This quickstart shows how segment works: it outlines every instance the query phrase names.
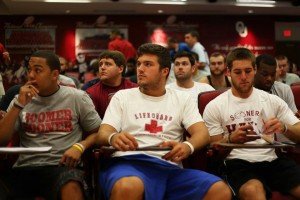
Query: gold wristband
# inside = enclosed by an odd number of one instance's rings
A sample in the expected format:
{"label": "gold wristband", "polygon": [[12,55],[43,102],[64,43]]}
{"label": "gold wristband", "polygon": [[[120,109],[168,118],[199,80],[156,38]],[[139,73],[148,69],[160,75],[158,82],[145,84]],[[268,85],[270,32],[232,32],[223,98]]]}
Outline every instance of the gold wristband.
{"label": "gold wristband", "polygon": [[81,148],[82,147],[77,144],[73,144],[72,148],[73,147],[74,147],[78,149],[81,153],[83,153],[83,149]]}

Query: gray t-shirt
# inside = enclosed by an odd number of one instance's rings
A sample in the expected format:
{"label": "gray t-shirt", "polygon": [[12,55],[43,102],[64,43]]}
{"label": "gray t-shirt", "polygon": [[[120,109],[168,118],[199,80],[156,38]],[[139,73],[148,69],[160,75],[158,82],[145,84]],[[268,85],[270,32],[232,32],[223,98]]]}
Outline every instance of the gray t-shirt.
{"label": "gray t-shirt", "polygon": [[63,153],[75,143],[81,141],[84,133],[88,132],[100,126],[101,120],[95,109],[92,101],[88,95],[83,91],[73,88],[64,86],[60,86],[60,89],[53,95],[46,97],[37,96],[33,98],[31,102],[27,104],[20,114],[16,124],[16,129],[18,130],[20,138],[20,147],[38,147],[51,146],[52,148],[51,152],[45,153],[21,154],[14,166],[16,167],[31,166],[35,166],[58,165]]}
{"label": "gray t-shirt", "polygon": [[290,87],[290,86],[281,82],[275,81],[271,89],[271,93],[278,96],[282,99],[287,103],[289,108],[290,108],[295,114],[298,110],[295,104],[294,100],[294,96]]}

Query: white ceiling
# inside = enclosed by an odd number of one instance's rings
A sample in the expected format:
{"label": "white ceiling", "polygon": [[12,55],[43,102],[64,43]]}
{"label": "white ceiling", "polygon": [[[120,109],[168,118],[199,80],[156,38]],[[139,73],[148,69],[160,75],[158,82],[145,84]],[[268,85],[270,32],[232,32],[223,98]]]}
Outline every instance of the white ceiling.
{"label": "white ceiling", "polygon": [[[160,4],[144,4],[144,0],[90,0],[90,3],[46,3],[45,0],[0,0],[0,15],[62,15],[66,14],[75,15],[97,15],[101,14],[120,15],[159,15],[158,10],[162,10],[164,14],[189,15],[248,15],[250,9],[254,12],[250,15],[279,15],[300,16],[300,6],[293,6],[291,2],[300,0],[277,0],[275,6],[271,8],[253,7],[241,7],[235,6],[236,0],[218,0],[214,3],[210,3],[209,0],[186,0],[185,5],[175,5],[176,1],[180,2],[183,0],[163,0],[166,2],[171,4],[164,5]],[[160,0],[151,0],[152,2],[156,3]]]}

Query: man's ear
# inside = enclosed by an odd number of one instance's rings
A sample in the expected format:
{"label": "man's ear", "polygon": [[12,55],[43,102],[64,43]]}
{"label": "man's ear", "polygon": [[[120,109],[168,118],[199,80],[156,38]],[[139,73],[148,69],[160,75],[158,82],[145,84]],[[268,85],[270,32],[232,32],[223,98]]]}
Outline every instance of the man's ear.
{"label": "man's ear", "polygon": [[119,68],[120,73],[122,74],[125,68],[122,64]]}
{"label": "man's ear", "polygon": [[256,76],[257,70],[257,65],[254,65],[254,73]]}
{"label": "man's ear", "polygon": [[59,77],[60,71],[58,70],[53,70],[52,73],[53,75],[53,79],[54,77],[57,81],[58,79],[58,75]]}
{"label": "man's ear", "polygon": [[166,77],[169,73],[170,69],[166,67],[167,68],[163,68],[162,71],[162,72]]}
{"label": "man's ear", "polygon": [[197,66],[194,64],[195,65],[191,66],[192,73],[193,73],[197,70]]}

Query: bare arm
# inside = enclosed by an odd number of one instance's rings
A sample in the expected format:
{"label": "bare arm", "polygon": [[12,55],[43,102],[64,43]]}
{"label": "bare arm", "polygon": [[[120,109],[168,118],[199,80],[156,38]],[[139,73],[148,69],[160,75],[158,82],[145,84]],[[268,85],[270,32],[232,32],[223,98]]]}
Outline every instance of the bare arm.
{"label": "bare arm", "polygon": [[285,136],[291,140],[296,143],[300,143],[300,122],[297,123],[293,125],[286,125],[287,130],[286,133],[284,133]]}
{"label": "bare arm", "polygon": [[[0,122],[0,139],[1,143],[7,141],[9,141],[12,136],[13,136],[14,130],[14,126],[22,109],[23,108],[18,106],[14,105],[4,117]],[[24,86],[21,87],[17,101],[23,106],[24,106],[29,103],[32,99],[32,98],[38,94],[38,90],[36,88],[31,85],[31,82],[27,82]]]}
{"label": "bare arm", "polygon": [[[205,122],[197,122],[188,128],[187,130],[191,137],[187,141],[192,145],[195,150],[198,150],[208,145],[210,140],[207,128],[204,123]],[[162,147],[166,146],[170,146],[173,147],[171,151],[164,156],[163,157],[164,159],[173,161],[174,162],[178,162],[186,158],[190,155],[192,150],[188,144],[174,141],[168,141],[161,144]]]}
{"label": "bare arm", "polygon": [[100,129],[99,129],[96,141],[98,145],[106,146],[110,146],[111,145],[116,149],[121,151],[136,150],[138,146],[138,144],[134,137],[129,133],[125,132],[120,133],[113,127],[107,124],[101,124]]}
{"label": "bare arm", "polygon": [[293,125],[285,124],[281,122],[276,118],[272,118],[266,122],[263,127],[264,133],[265,134],[271,134],[275,132],[284,134],[285,136],[291,140],[296,143],[300,143],[300,122],[297,123]]}
{"label": "bare arm", "polygon": [[14,131],[14,127],[15,123],[18,118],[19,114],[21,110],[20,109],[13,106],[10,110],[4,117],[0,122],[0,143],[3,144],[7,143],[12,137],[15,132]]}
{"label": "bare arm", "polygon": [[[82,144],[80,145],[77,145],[77,143],[72,145],[71,148],[67,149],[64,153],[60,161],[59,162],[60,165],[65,165],[69,167],[76,167],[81,157],[85,150],[93,146],[94,146],[97,135],[97,132],[99,128],[96,128],[86,134],[88,134],[88,136],[78,144]],[[81,148],[81,146],[82,145],[83,148]]]}

